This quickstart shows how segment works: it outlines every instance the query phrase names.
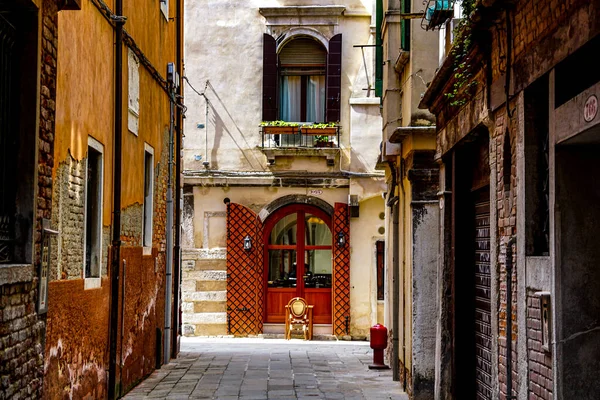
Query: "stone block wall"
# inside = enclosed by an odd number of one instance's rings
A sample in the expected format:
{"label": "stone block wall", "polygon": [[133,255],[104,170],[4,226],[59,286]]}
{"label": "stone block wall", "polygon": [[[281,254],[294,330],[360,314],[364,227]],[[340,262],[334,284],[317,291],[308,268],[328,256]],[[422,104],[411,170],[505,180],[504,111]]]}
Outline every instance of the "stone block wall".
{"label": "stone block wall", "polygon": [[0,334],[0,399],[41,399],[44,351],[43,344],[46,327],[45,316],[37,314],[36,309],[38,294],[38,282],[36,268],[39,264],[41,244],[42,219],[51,219],[52,199],[52,172],[54,148],[57,50],[58,39],[57,16],[58,9],[55,0],[44,0],[41,4],[42,21],[41,30],[41,48],[38,49],[41,61],[40,80],[40,104],[39,135],[36,139],[38,159],[37,172],[37,208],[34,212],[35,223],[33,265],[17,266],[0,266]]}
{"label": "stone block wall", "polygon": [[542,350],[542,325],[540,309],[540,298],[531,291],[527,292],[527,337],[528,379],[529,383],[528,400],[553,400],[553,381],[552,358],[550,353]]}
{"label": "stone block wall", "polygon": [[227,297],[227,270],[225,249],[197,250],[183,250],[182,279],[183,277],[182,294],[183,332],[184,336],[216,336],[228,334],[227,321],[227,307],[226,303]]}
{"label": "stone block wall", "polygon": [[45,321],[38,316],[35,311],[35,305],[37,297],[37,278],[31,281],[0,285],[0,399],[20,398],[25,399],[38,399],[42,388],[43,356],[43,338],[45,331]]}

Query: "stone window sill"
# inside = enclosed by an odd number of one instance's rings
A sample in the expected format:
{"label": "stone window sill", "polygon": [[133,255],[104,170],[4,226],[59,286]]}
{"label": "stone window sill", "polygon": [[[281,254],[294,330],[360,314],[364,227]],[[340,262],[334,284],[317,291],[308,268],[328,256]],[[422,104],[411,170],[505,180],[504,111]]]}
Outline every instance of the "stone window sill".
{"label": "stone window sill", "polygon": [[31,282],[34,277],[34,269],[32,264],[0,264],[0,285],[12,284],[26,282]]}
{"label": "stone window sill", "polygon": [[99,277],[92,277],[88,278],[85,278],[84,283],[84,290],[96,289],[101,288],[101,278]]}

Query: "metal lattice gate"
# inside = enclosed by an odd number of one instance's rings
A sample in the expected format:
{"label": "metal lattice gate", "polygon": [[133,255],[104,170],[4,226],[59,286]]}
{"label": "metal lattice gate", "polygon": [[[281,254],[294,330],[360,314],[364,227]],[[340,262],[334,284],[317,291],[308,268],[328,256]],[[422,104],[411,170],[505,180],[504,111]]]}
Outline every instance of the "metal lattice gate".
{"label": "metal lattice gate", "polygon": [[0,13],[0,263],[8,263],[13,261],[14,251],[14,224],[15,202],[14,158],[16,153],[16,141],[18,136],[14,129],[14,104],[16,104],[14,83],[16,79],[13,73],[13,64],[15,57],[15,51],[16,30]]}
{"label": "metal lattice gate", "polygon": [[[263,296],[263,284],[262,280],[263,268],[262,224],[255,213],[243,205],[229,202],[227,209],[227,307],[228,329],[229,334],[237,335],[258,334],[262,332]],[[244,239],[247,235],[253,244],[249,250],[244,249]]]}
{"label": "metal lattice gate", "polygon": [[475,203],[475,257],[474,261],[475,275],[475,328],[476,364],[475,368],[476,380],[476,399],[481,400],[487,400],[492,398],[492,380],[491,376],[492,360],[491,298],[490,251],[490,211],[489,188],[479,190]]}
{"label": "metal lattice gate", "polygon": [[333,235],[336,236],[341,232],[345,237],[345,246],[333,245],[333,291],[332,295],[333,307],[333,333],[338,336],[348,335],[350,326],[350,236],[349,215],[348,204],[336,203],[335,205],[333,223]]}

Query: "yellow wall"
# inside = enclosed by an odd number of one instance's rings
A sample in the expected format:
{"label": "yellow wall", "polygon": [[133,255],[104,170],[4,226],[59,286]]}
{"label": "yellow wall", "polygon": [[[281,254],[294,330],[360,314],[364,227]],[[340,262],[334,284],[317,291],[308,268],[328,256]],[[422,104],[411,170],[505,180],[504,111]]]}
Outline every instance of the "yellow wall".
{"label": "yellow wall", "polygon": [[[59,29],[56,101],[56,127],[54,173],[61,162],[68,161],[70,153],[77,161],[87,157],[87,137],[92,136],[104,145],[104,224],[109,225],[111,220],[112,204],[114,113],[114,29],[97,8],[90,1],[82,1],[80,11],[63,11],[59,13]],[[140,62],[140,103],[139,136],[134,135],[127,130],[128,103],[128,48],[123,46],[123,138],[122,209],[134,203],[143,203],[144,145],[145,141],[154,148],[155,167],[160,160],[169,124],[169,101],[166,94]],[[161,75],[166,78],[166,66],[168,62],[175,62],[175,22],[166,20],[160,10],[160,2],[124,2],[124,15],[128,18],[124,27]],[[175,0],[170,2],[170,16],[175,15]],[[107,1],[108,6],[114,11],[114,1]]]}

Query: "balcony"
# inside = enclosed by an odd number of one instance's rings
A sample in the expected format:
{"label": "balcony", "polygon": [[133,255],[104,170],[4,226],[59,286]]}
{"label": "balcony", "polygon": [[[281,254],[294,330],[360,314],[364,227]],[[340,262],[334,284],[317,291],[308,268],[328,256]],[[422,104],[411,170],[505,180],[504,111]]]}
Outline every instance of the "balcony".
{"label": "balcony", "polygon": [[277,156],[321,156],[327,158],[327,165],[333,165],[339,149],[340,139],[340,126],[331,124],[321,124],[283,123],[277,126],[274,122],[270,122],[274,125],[262,125],[260,129],[262,140],[262,150],[267,156],[269,164],[273,165]]}
{"label": "balcony", "polygon": [[428,0],[424,15],[421,24],[422,28],[426,30],[431,30],[438,29],[450,18],[454,15],[454,0]]}

